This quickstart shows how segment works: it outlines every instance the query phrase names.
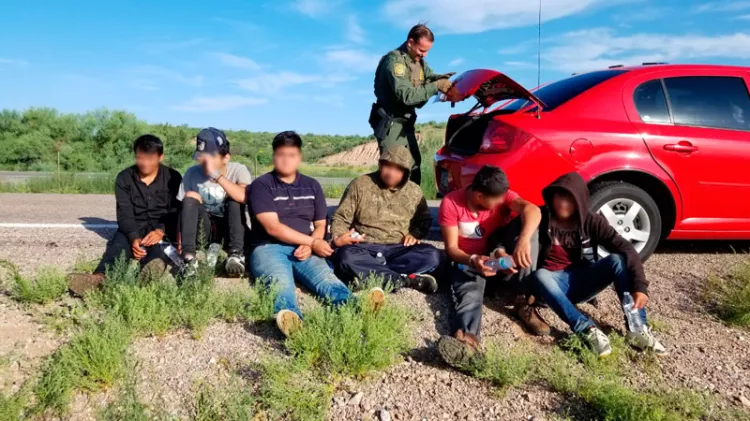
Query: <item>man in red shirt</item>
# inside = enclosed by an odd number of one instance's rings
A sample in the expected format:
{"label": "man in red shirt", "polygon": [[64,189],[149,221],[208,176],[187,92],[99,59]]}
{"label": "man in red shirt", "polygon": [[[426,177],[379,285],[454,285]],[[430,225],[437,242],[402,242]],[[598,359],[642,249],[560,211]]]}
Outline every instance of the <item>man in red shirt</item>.
{"label": "man in red shirt", "polygon": [[[535,269],[538,250],[538,228],[541,218],[540,209],[511,190],[505,173],[497,167],[485,166],[476,175],[471,185],[448,194],[442,201],[439,212],[439,220],[447,254],[451,263],[448,271],[454,296],[455,310],[453,328],[454,336],[443,336],[438,343],[439,353],[448,364],[461,367],[478,349],[483,300],[487,279],[493,282],[512,281],[518,295],[515,301],[515,309],[519,317],[531,332],[538,335],[549,335],[549,327],[531,305],[530,285],[523,280]],[[511,254],[516,267],[499,273],[484,264],[491,258],[503,257]]]}

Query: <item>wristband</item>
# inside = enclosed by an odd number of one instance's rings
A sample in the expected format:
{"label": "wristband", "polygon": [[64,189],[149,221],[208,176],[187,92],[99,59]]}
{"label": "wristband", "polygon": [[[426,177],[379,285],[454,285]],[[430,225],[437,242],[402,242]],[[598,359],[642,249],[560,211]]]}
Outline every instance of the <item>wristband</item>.
{"label": "wristband", "polygon": [[208,176],[212,181],[216,182],[221,176],[222,175],[220,171],[218,170],[216,170],[208,174]]}
{"label": "wristband", "polygon": [[472,264],[475,258],[479,256],[476,254],[472,254],[469,259],[469,264]]}

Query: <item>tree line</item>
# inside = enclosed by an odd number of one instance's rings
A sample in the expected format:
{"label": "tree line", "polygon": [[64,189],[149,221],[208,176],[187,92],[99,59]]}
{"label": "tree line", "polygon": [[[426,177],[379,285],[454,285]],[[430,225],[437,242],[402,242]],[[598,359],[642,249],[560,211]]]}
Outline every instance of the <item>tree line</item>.
{"label": "tree line", "polygon": [[[165,147],[165,163],[181,171],[190,166],[195,145],[195,136],[200,129],[185,125],[151,124],[137,118],[134,114],[122,111],[102,109],[80,114],[61,113],[51,108],[31,108],[25,111],[3,110],[0,114],[0,169],[18,171],[110,172],[118,172],[127,163],[131,162],[133,140],[142,134],[151,133],[161,138]],[[230,142],[233,159],[250,166],[255,164],[263,166],[270,165],[272,161],[271,142],[276,133],[226,130]],[[304,153],[307,161],[312,162],[322,157],[348,149],[371,140],[372,137],[329,135],[301,134],[304,140]]]}

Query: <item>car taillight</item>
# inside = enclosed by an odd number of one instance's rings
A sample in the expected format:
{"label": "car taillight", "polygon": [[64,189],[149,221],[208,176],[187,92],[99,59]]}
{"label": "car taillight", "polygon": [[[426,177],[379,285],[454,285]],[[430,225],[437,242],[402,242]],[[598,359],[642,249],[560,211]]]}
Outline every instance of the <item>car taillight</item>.
{"label": "car taillight", "polygon": [[509,151],[514,147],[523,144],[530,138],[529,134],[509,124],[496,120],[489,124],[482,141],[479,152],[484,153],[500,153]]}

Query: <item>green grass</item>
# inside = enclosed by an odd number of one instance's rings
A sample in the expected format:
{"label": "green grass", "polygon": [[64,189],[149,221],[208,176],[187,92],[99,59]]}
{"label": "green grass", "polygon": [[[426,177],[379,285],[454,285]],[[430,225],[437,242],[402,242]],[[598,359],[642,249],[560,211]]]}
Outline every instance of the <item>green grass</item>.
{"label": "green grass", "polygon": [[252,420],[255,412],[255,408],[258,400],[257,397],[249,393],[249,391],[235,380],[233,383],[220,387],[213,386],[206,383],[200,383],[195,398],[193,405],[190,409],[189,418],[190,421],[212,421],[216,420],[229,421],[241,421]]}
{"label": "green grass", "polygon": [[750,261],[747,261],[736,268],[731,274],[722,277],[710,276],[706,285],[704,293],[704,297],[711,311],[728,324],[746,328],[750,328]]}
{"label": "green grass", "polygon": [[65,413],[74,391],[78,390],[89,391],[99,391],[112,385],[124,372],[125,354],[130,341],[130,333],[124,323],[116,318],[106,318],[100,323],[90,322],[66,344],[59,348],[44,367],[41,377],[34,390],[37,400],[37,409],[41,411],[50,409],[57,413]]}
{"label": "green grass", "polygon": [[135,375],[136,367],[128,364],[127,373],[124,377],[115,399],[108,403],[106,407],[97,414],[97,419],[101,421],[157,421],[161,420],[166,421],[171,419],[164,411],[156,409],[142,403],[139,399],[136,387],[136,377]]}
{"label": "green grass", "polygon": [[65,274],[58,269],[53,267],[42,267],[38,269],[35,278],[29,278],[22,276],[16,267],[11,263],[7,261],[0,261],[0,266],[2,266],[9,272],[11,279],[11,283],[9,292],[12,298],[22,303],[45,304],[58,298],[64,294],[67,290],[67,283],[65,278]]}
{"label": "green grass", "polygon": [[306,314],[303,328],[286,340],[286,347],[295,358],[306,366],[337,376],[358,376],[392,365],[401,354],[411,347],[407,325],[408,313],[400,307],[386,305],[378,312],[373,312],[364,298],[359,302],[352,301],[337,308],[329,306],[319,307]]}
{"label": "green grass", "polygon": [[22,389],[12,395],[8,396],[0,392],[0,421],[17,421],[25,419],[26,409],[28,405],[28,396],[25,389]]}
{"label": "green grass", "polygon": [[0,193],[49,193],[72,194],[113,194],[115,174],[108,174],[100,176],[89,177],[70,173],[62,173],[59,175],[44,177],[34,177],[21,182],[4,183],[0,183]]}
{"label": "green grass", "polygon": [[502,389],[519,385],[527,381],[532,374],[532,369],[536,359],[527,346],[522,346],[518,345],[510,347],[502,347],[492,342],[487,348],[484,358],[474,359],[465,370],[475,377],[488,381],[495,386]]}
{"label": "green grass", "polygon": [[261,404],[269,414],[271,419],[286,419],[298,421],[318,421],[324,419],[334,391],[334,386],[330,382],[322,380],[313,373],[309,367],[297,360],[267,359],[261,363],[261,371],[262,377],[260,394]]}
{"label": "green grass", "polygon": [[93,273],[97,266],[99,262],[99,258],[87,258],[81,255],[79,255],[76,260],[72,268],[71,267],[71,272],[76,273]]}

